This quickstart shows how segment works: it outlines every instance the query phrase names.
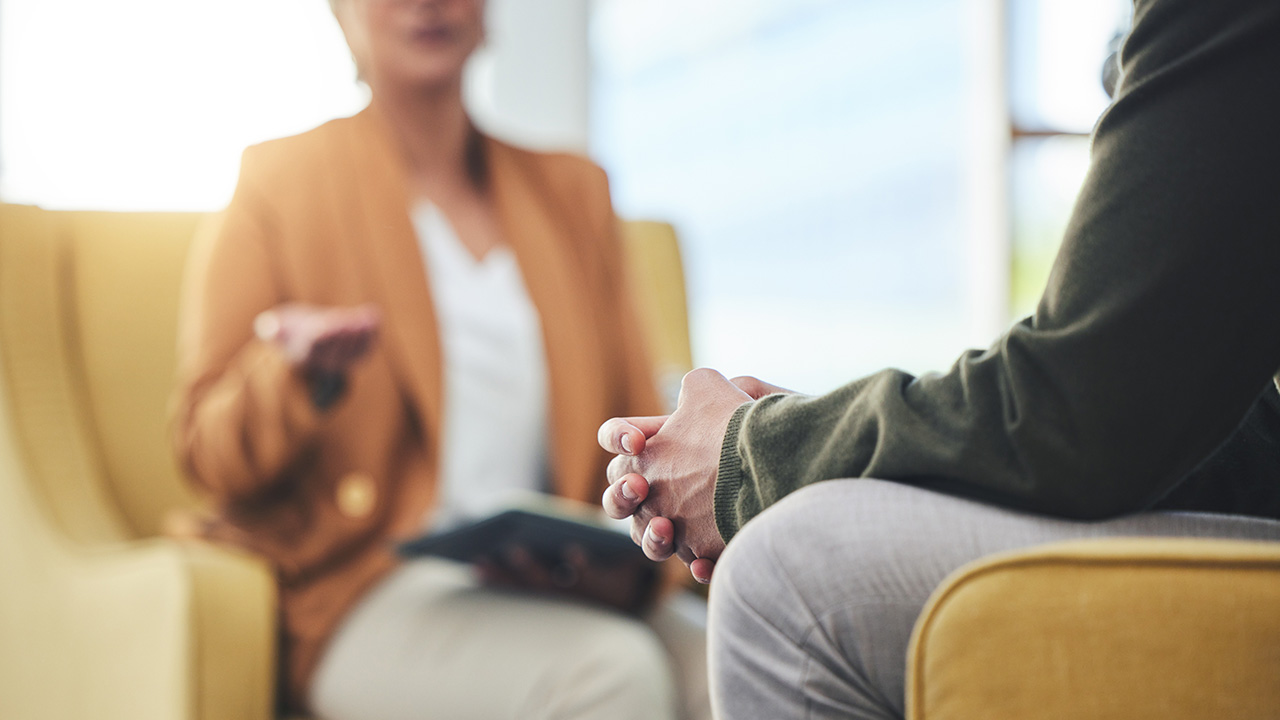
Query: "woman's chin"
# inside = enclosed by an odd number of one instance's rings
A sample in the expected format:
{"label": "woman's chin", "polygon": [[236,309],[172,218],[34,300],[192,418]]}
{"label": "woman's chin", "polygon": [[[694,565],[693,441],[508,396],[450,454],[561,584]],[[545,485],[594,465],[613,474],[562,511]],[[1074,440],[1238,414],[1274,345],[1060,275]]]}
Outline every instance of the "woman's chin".
{"label": "woman's chin", "polygon": [[399,67],[392,71],[381,73],[376,80],[371,79],[370,85],[375,92],[381,87],[394,87],[403,90],[417,90],[425,92],[454,88],[461,84],[462,67],[456,64],[441,64],[436,66]]}

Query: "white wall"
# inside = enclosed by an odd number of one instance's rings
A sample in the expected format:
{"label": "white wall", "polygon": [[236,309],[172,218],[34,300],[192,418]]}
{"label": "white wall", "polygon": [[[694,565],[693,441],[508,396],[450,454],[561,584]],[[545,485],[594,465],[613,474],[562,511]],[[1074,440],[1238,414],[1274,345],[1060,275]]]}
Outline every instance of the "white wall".
{"label": "white wall", "polygon": [[530,147],[586,151],[588,144],[589,58],[587,37],[590,0],[490,0],[489,43],[474,59],[468,91],[468,103],[478,123],[493,133]]}

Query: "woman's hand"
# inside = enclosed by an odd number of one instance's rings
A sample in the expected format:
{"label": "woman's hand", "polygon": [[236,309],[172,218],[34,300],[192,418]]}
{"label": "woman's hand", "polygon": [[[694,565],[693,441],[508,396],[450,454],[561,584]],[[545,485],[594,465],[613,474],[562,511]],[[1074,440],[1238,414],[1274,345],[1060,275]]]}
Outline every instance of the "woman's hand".
{"label": "woman's hand", "polygon": [[294,368],[309,378],[343,376],[350,367],[372,349],[381,323],[380,313],[373,304],[350,307],[326,307],[295,303],[286,303],[259,314],[254,322],[254,332],[259,339],[275,345]]}
{"label": "woman's hand", "polygon": [[574,545],[567,548],[558,562],[552,564],[536,557],[525,548],[518,546],[507,547],[499,556],[477,559],[474,563],[483,581],[490,585],[546,594],[563,596],[595,602],[627,613],[639,613],[646,609],[653,599],[657,586],[658,566],[642,557],[606,563],[592,561],[583,547]]}

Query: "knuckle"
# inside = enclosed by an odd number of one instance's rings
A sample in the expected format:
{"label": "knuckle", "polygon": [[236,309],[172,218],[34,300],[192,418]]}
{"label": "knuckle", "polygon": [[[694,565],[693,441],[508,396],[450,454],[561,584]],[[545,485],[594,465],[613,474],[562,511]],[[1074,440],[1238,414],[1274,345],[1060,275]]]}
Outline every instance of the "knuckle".
{"label": "knuckle", "polygon": [[617,519],[623,516],[617,504],[614,487],[611,484],[604,492],[601,499],[601,504],[606,514],[612,518]]}
{"label": "knuckle", "polygon": [[717,371],[705,367],[701,367],[690,371],[683,376],[682,381],[682,388],[692,385],[703,384],[720,375]]}
{"label": "knuckle", "polygon": [[665,560],[669,557],[669,553],[664,553],[650,542],[646,540],[642,547],[646,556],[650,559],[656,561],[661,561]]}
{"label": "knuckle", "polygon": [[607,476],[611,484],[614,483],[628,473],[629,469],[629,458],[619,455],[612,458],[609,462],[606,470]]}
{"label": "knuckle", "polygon": [[599,428],[597,434],[597,440],[600,445],[607,450],[611,451],[615,451],[613,439],[619,432],[618,427],[621,422],[618,418],[611,418],[603,423]]}

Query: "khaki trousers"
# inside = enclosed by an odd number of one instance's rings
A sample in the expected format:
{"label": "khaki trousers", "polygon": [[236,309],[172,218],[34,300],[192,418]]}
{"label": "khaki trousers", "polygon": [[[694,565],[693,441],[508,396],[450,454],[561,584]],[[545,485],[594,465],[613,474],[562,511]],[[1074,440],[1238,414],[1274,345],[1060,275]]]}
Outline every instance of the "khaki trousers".
{"label": "khaki trousers", "polygon": [[690,594],[675,595],[642,620],[571,601],[491,589],[477,584],[468,567],[434,559],[408,562],[369,593],[344,621],[333,638],[313,678],[309,700],[314,713],[323,720],[544,720],[706,720],[710,715],[706,681],[705,603]]}

